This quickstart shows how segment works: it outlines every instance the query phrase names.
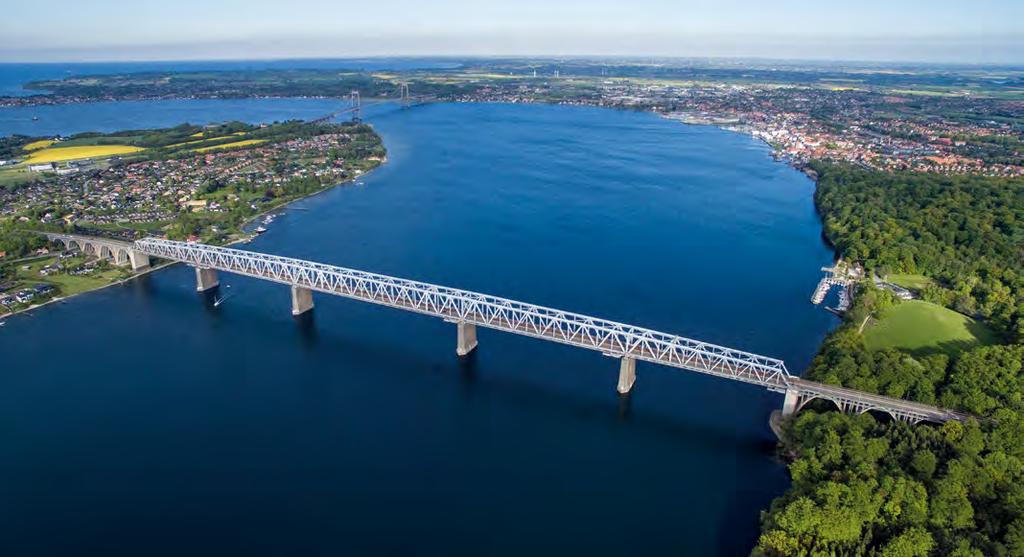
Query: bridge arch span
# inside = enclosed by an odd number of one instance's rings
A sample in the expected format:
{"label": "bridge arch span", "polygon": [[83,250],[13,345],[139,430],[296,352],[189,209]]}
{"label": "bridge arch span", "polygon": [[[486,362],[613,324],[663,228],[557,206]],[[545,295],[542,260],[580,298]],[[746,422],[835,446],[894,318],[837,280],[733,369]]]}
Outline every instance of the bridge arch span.
{"label": "bridge arch span", "polygon": [[798,413],[806,408],[813,402],[820,402],[830,404],[834,410],[841,413],[845,413],[846,410],[840,401],[830,397],[813,395],[812,396],[802,397],[800,402],[797,405],[793,413]]}
{"label": "bridge arch span", "polygon": [[890,421],[900,421],[898,417],[890,411],[884,408],[868,407],[860,410],[857,414],[870,414],[878,421],[885,421],[879,418],[884,418]]}
{"label": "bridge arch span", "polygon": [[150,260],[147,254],[137,249],[133,243],[113,239],[84,236],[72,234],[43,232],[42,234],[52,242],[61,244],[70,250],[72,246],[77,245],[79,250],[85,255],[93,256],[102,259],[110,259],[117,265],[131,265],[132,270],[140,270],[147,269],[150,265]]}

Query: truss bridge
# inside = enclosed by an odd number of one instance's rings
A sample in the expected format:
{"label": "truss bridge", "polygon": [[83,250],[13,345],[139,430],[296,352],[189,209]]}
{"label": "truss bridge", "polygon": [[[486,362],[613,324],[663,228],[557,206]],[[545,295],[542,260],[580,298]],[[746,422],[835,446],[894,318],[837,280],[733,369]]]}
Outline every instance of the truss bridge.
{"label": "truss bridge", "polygon": [[[636,382],[636,365],[638,361],[755,385],[784,395],[783,415],[796,413],[813,400],[831,401],[839,410],[847,413],[883,412],[898,420],[914,423],[925,421],[937,423],[967,419],[967,415],[933,406],[806,380],[789,373],[782,360],[637,326],[485,294],[310,261],[231,248],[153,238],[117,245],[131,261],[153,258],[180,262],[195,267],[198,292],[218,287],[218,273],[227,272],[279,283],[290,287],[292,314],[300,315],[313,309],[313,292],[344,297],[439,318],[456,325],[456,353],[464,357],[477,347],[477,326],[596,351],[619,360],[618,393],[628,394]],[[65,234],[47,234],[52,240],[71,246],[97,245],[104,240]]]}

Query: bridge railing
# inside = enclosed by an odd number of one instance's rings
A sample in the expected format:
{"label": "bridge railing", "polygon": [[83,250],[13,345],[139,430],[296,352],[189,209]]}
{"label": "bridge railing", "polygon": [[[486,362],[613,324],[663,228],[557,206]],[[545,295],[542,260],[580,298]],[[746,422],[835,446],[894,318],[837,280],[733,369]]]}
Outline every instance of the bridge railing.
{"label": "bridge railing", "polygon": [[229,248],[157,239],[144,239],[135,242],[136,249],[156,257],[181,261],[200,268],[210,268],[246,275],[440,317],[450,321],[463,322],[596,350],[611,356],[623,356],[757,384],[778,390],[785,389],[792,379],[781,360],[626,324],[469,291],[313,262]]}

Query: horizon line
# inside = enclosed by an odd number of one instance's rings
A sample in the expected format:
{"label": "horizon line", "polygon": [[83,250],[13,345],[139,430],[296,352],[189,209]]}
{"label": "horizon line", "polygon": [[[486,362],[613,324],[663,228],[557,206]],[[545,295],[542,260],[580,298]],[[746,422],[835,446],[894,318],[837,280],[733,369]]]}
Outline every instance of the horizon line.
{"label": "horizon line", "polygon": [[1024,69],[1024,60],[1017,62],[996,62],[946,61],[911,59],[819,58],[796,58],[763,56],[640,54],[494,54],[377,54],[355,55],[287,55],[263,57],[199,57],[165,58],[161,57],[120,59],[116,58],[36,60],[0,60],[0,65],[91,64],[187,63],[216,62],[257,62],[374,60],[398,59],[429,60],[482,60],[511,59],[554,61],[594,60],[649,61],[663,60],[688,61],[727,61],[774,62],[820,64],[835,63],[877,65],[899,65],[983,67]]}

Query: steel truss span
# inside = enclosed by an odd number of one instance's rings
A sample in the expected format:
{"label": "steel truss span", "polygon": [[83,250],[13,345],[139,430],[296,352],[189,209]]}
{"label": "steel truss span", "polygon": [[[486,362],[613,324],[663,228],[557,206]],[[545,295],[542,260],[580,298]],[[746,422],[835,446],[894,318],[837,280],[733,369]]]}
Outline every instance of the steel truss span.
{"label": "steel truss span", "polygon": [[199,268],[208,268],[240,274],[429,315],[455,322],[462,322],[595,350],[614,357],[627,357],[784,390],[791,380],[783,361],[687,338],[597,318],[473,292],[313,262],[235,249],[157,239],[145,239],[135,242],[135,248],[152,256],[184,262]]}
{"label": "steel truss span", "polygon": [[[312,290],[434,316],[459,324],[459,354],[467,353],[476,346],[475,325],[594,350],[622,360],[619,392],[628,392],[635,379],[634,361],[639,360],[755,384],[786,395],[782,415],[793,414],[815,399],[831,400],[842,412],[855,413],[882,411],[899,420],[914,423],[922,421],[939,422],[968,419],[967,415],[923,404],[810,381],[790,375],[782,361],[687,338],[588,316],[463,290],[307,261],[229,248],[159,239],[145,239],[134,242],[134,251],[151,256],[183,262],[206,272],[224,271],[282,283],[293,287],[293,314],[313,307],[309,299],[299,307],[294,305]],[[199,272],[199,279],[206,281],[200,291],[216,285],[215,275],[205,278]]]}

